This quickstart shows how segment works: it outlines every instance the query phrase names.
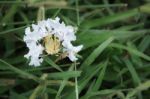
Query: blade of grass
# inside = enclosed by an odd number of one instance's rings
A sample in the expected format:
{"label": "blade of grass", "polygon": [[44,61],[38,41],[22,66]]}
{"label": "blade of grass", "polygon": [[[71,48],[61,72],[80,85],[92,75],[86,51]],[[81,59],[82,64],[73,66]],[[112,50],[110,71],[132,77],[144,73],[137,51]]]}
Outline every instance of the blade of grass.
{"label": "blade of grass", "polygon": [[[30,96],[29,99],[36,99],[39,95],[39,93],[40,95],[42,91],[43,92],[46,87],[47,86],[45,82],[41,83],[38,85]],[[45,80],[46,79],[48,75],[47,74],[43,74],[40,78],[41,80]]]}
{"label": "blade of grass", "polygon": [[[109,15],[113,15],[114,13],[110,7],[106,6],[106,9],[109,14]],[[104,5],[109,5],[109,4],[108,0],[103,0]]]}
{"label": "blade of grass", "polygon": [[[66,78],[62,81],[62,82],[56,95],[55,99],[57,99],[60,95],[66,85],[68,80],[70,79]],[[71,67],[67,70],[71,72],[72,70],[73,72],[74,66],[75,65],[71,65]]]}
{"label": "blade of grass", "polygon": [[91,81],[91,84],[88,89],[85,95],[80,98],[81,99],[88,99],[90,96],[91,91],[92,92],[93,87],[95,83],[95,79],[92,83]]}
{"label": "blade of grass", "polygon": [[141,82],[140,78],[137,73],[134,67],[128,58],[124,58],[124,61],[132,77],[133,81],[135,85],[136,86],[140,84]]}
{"label": "blade of grass", "polygon": [[137,56],[141,57],[146,60],[150,61],[150,57],[137,50],[133,49],[129,47],[127,47],[123,45],[115,43],[113,43],[109,45],[111,46],[109,47],[112,47],[126,50],[130,52],[131,53],[132,53]]}
{"label": "blade of grass", "polygon": [[147,49],[149,48],[150,44],[150,35],[146,35],[148,36],[145,36],[138,46],[138,49],[142,52],[143,52]]}
{"label": "blade of grass", "polygon": [[20,27],[8,30],[0,32],[0,36],[3,36],[5,34],[11,33],[18,30],[23,29],[27,26],[23,26],[21,27]]}
{"label": "blade of grass", "polygon": [[147,81],[141,84],[133,90],[127,94],[127,95],[125,99],[130,99],[136,94],[139,92],[143,91],[144,90],[148,90],[146,89],[150,88],[150,80]]}
{"label": "blade of grass", "polygon": [[124,26],[120,26],[122,27],[117,28],[117,30],[129,30],[136,29],[142,27],[144,27],[144,23],[139,23],[137,24]]}
{"label": "blade of grass", "polygon": [[104,50],[114,39],[115,38],[111,37],[105,41],[96,48],[85,60],[81,65],[80,69],[84,69],[93,63],[94,61]]}
{"label": "blade of grass", "polygon": [[143,30],[131,31],[115,30],[87,30],[89,31],[84,30],[83,32],[78,35],[78,38],[81,38],[79,39],[77,39],[77,43],[82,44],[84,45],[84,49],[86,49],[92,46],[94,46],[104,41],[110,37],[112,36],[116,38],[116,39],[121,41],[134,37],[141,35],[141,36],[147,33],[149,33],[149,30]]}
{"label": "blade of grass", "polygon": [[44,61],[48,63],[50,65],[56,69],[60,71],[64,71],[56,64],[49,58],[48,57],[44,57]]}
{"label": "blade of grass", "polygon": [[91,92],[95,92],[96,91],[100,88],[102,81],[104,77],[105,72],[108,62],[109,61],[105,61],[105,62],[100,64],[100,67],[102,67],[102,70],[99,71],[100,73],[98,76],[97,80],[92,83],[90,87],[86,93],[82,98],[83,99],[89,99],[90,97]]}
{"label": "blade of grass", "polygon": [[[136,67],[142,67],[143,65],[141,58],[131,53],[130,52],[132,62],[134,62],[132,63],[138,66]],[[130,42],[127,42],[128,47],[132,48],[133,49],[138,50],[136,47],[136,45],[129,41]]]}
{"label": "blade of grass", "polygon": [[7,15],[6,13],[5,15],[1,21],[0,22],[2,23],[9,22],[14,14],[16,13],[18,9],[16,8],[18,8],[18,4],[15,4],[11,6],[11,8],[7,11]]}
{"label": "blade of grass", "polygon": [[[124,58],[125,63],[127,67],[129,70],[129,71],[131,74],[133,81],[134,85],[137,86],[141,84],[141,82],[140,78],[137,73],[135,69],[132,64],[128,58]],[[138,93],[138,95],[139,99],[144,99],[141,97],[143,97],[141,93]]]}
{"label": "blade of grass", "polygon": [[130,17],[136,16],[138,13],[139,15],[139,13],[138,9],[133,9],[128,11],[120,13],[119,13],[109,16],[102,18],[95,19],[86,21],[81,24],[82,27],[87,29],[92,28],[99,26],[101,26],[115,22],[120,21],[124,19],[126,19]]}
{"label": "blade of grass", "polygon": [[[84,80],[82,79],[79,80],[79,84],[78,87],[79,91],[78,89],[79,95],[80,93],[88,83],[92,77],[96,75],[97,73],[102,67],[99,66],[99,64],[96,66],[92,68],[94,69],[90,69],[90,72],[92,72],[92,75],[91,73],[86,75],[85,79]],[[74,89],[69,90],[72,92],[66,97],[64,98],[67,99],[75,99],[75,93]]]}
{"label": "blade of grass", "polygon": [[102,63],[102,67],[103,67],[101,71],[100,70],[100,74],[99,74],[94,86],[93,85],[92,91],[97,91],[100,87],[104,78],[105,72],[107,67],[108,61],[108,59],[106,62]]}
{"label": "blade of grass", "polygon": [[65,71],[67,72],[62,72],[54,73],[50,73],[48,74],[48,78],[55,78],[64,79],[69,78],[76,77],[80,76],[81,72],[82,71]]}
{"label": "blade of grass", "polygon": [[101,95],[106,95],[111,94],[116,92],[118,90],[110,89],[106,89],[104,90],[103,90],[95,92],[90,93],[90,96]]}
{"label": "blade of grass", "polygon": [[80,24],[79,11],[79,5],[78,7],[79,3],[78,5],[78,0],[76,0],[76,10],[77,22],[77,26],[81,25]]}
{"label": "blade of grass", "polygon": [[28,99],[28,98],[15,92],[16,91],[10,91],[10,95],[9,99]]}
{"label": "blade of grass", "polygon": [[[37,77],[27,72],[23,71],[9,64],[10,64],[0,59],[0,62],[2,65],[0,65],[0,66],[6,66],[6,69],[10,70],[20,75],[18,75],[23,77],[27,79],[32,79],[35,80],[36,82],[40,82],[40,79]],[[3,65],[3,64],[5,64]]]}

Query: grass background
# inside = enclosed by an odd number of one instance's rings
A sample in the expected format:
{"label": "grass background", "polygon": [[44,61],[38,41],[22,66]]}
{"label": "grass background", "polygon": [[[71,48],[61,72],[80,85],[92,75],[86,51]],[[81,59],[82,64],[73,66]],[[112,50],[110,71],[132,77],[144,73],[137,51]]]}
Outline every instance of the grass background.
{"label": "grass background", "polygon": [[[75,82],[74,78],[78,76],[78,90],[80,99],[150,99],[150,89],[149,91],[150,83],[150,27],[150,0],[76,0],[5,0],[1,0],[0,3],[0,99],[76,99],[75,94]],[[43,64],[39,67],[28,66],[28,61],[23,56],[27,53],[28,49],[23,41],[24,29],[31,24],[36,22],[38,18],[42,17],[40,13],[40,7],[45,6],[45,18],[52,18],[59,16],[67,24],[78,27],[77,40],[73,45],[83,44],[84,48],[80,53],[80,59],[76,63],[72,63],[67,59],[55,63],[52,56],[45,57]],[[75,65],[77,66],[77,71],[73,70]]]}

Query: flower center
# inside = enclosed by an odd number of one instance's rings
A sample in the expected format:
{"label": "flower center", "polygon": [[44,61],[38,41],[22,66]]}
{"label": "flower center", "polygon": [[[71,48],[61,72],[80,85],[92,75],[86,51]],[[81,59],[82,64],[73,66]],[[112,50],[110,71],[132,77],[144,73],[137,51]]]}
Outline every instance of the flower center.
{"label": "flower center", "polygon": [[44,40],[45,51],[49,54],[52,55],[57,54],[60,50],[60,42],[58,38],[53,35],[49,35],[45,37]]}

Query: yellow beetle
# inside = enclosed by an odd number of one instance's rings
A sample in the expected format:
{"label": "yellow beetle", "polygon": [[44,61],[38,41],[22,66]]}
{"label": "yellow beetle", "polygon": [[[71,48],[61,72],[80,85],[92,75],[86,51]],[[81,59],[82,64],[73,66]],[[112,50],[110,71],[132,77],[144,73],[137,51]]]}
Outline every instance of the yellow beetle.
{"label": "yellow beetle", "polygon": [[45,37],[44,40],[45,51],[49,54],[52,55],[57,54],[60,50],[60,42],[57,37],[56,37],[52,35],[49,35]]}

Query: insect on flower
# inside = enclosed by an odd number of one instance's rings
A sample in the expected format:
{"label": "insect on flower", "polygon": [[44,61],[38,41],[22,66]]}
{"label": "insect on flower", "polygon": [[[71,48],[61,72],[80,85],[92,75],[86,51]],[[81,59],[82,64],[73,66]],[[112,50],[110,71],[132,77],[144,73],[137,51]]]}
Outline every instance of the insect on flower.
{"label": "insect on flower", "polygon": [[49,35],[44,38],[45,50],[47,53],[51,55],[56,54],[60,51],[60,42],[58,38],[56,37],[51,36],[53,35]]}
{"label": "insect on flower", "polygon": [[76,61],[77,59],[76,54],[82,49],[83,45],[75,46],[73,46],[71,42],[76,40],[76,36],[75,35],[76,29],[73,27],[69,25],[65,25],[64,22],[60,22],[60,20],[57,16],[55,19],[49,19],[40,21],[36,24],[32,24],[32,26],[25,29],[25,33],[24,40],[29,50],[29,51],[25,56],[26,58],[30,60],[30,61],[29,65],[40,66],[40,65],[43,61],[43,58],[41,57],[43,54],[43,52],[45,52],[49,55],[57,55],[58,53],[62,53],[63,56],[63,52],[71,61]]}

